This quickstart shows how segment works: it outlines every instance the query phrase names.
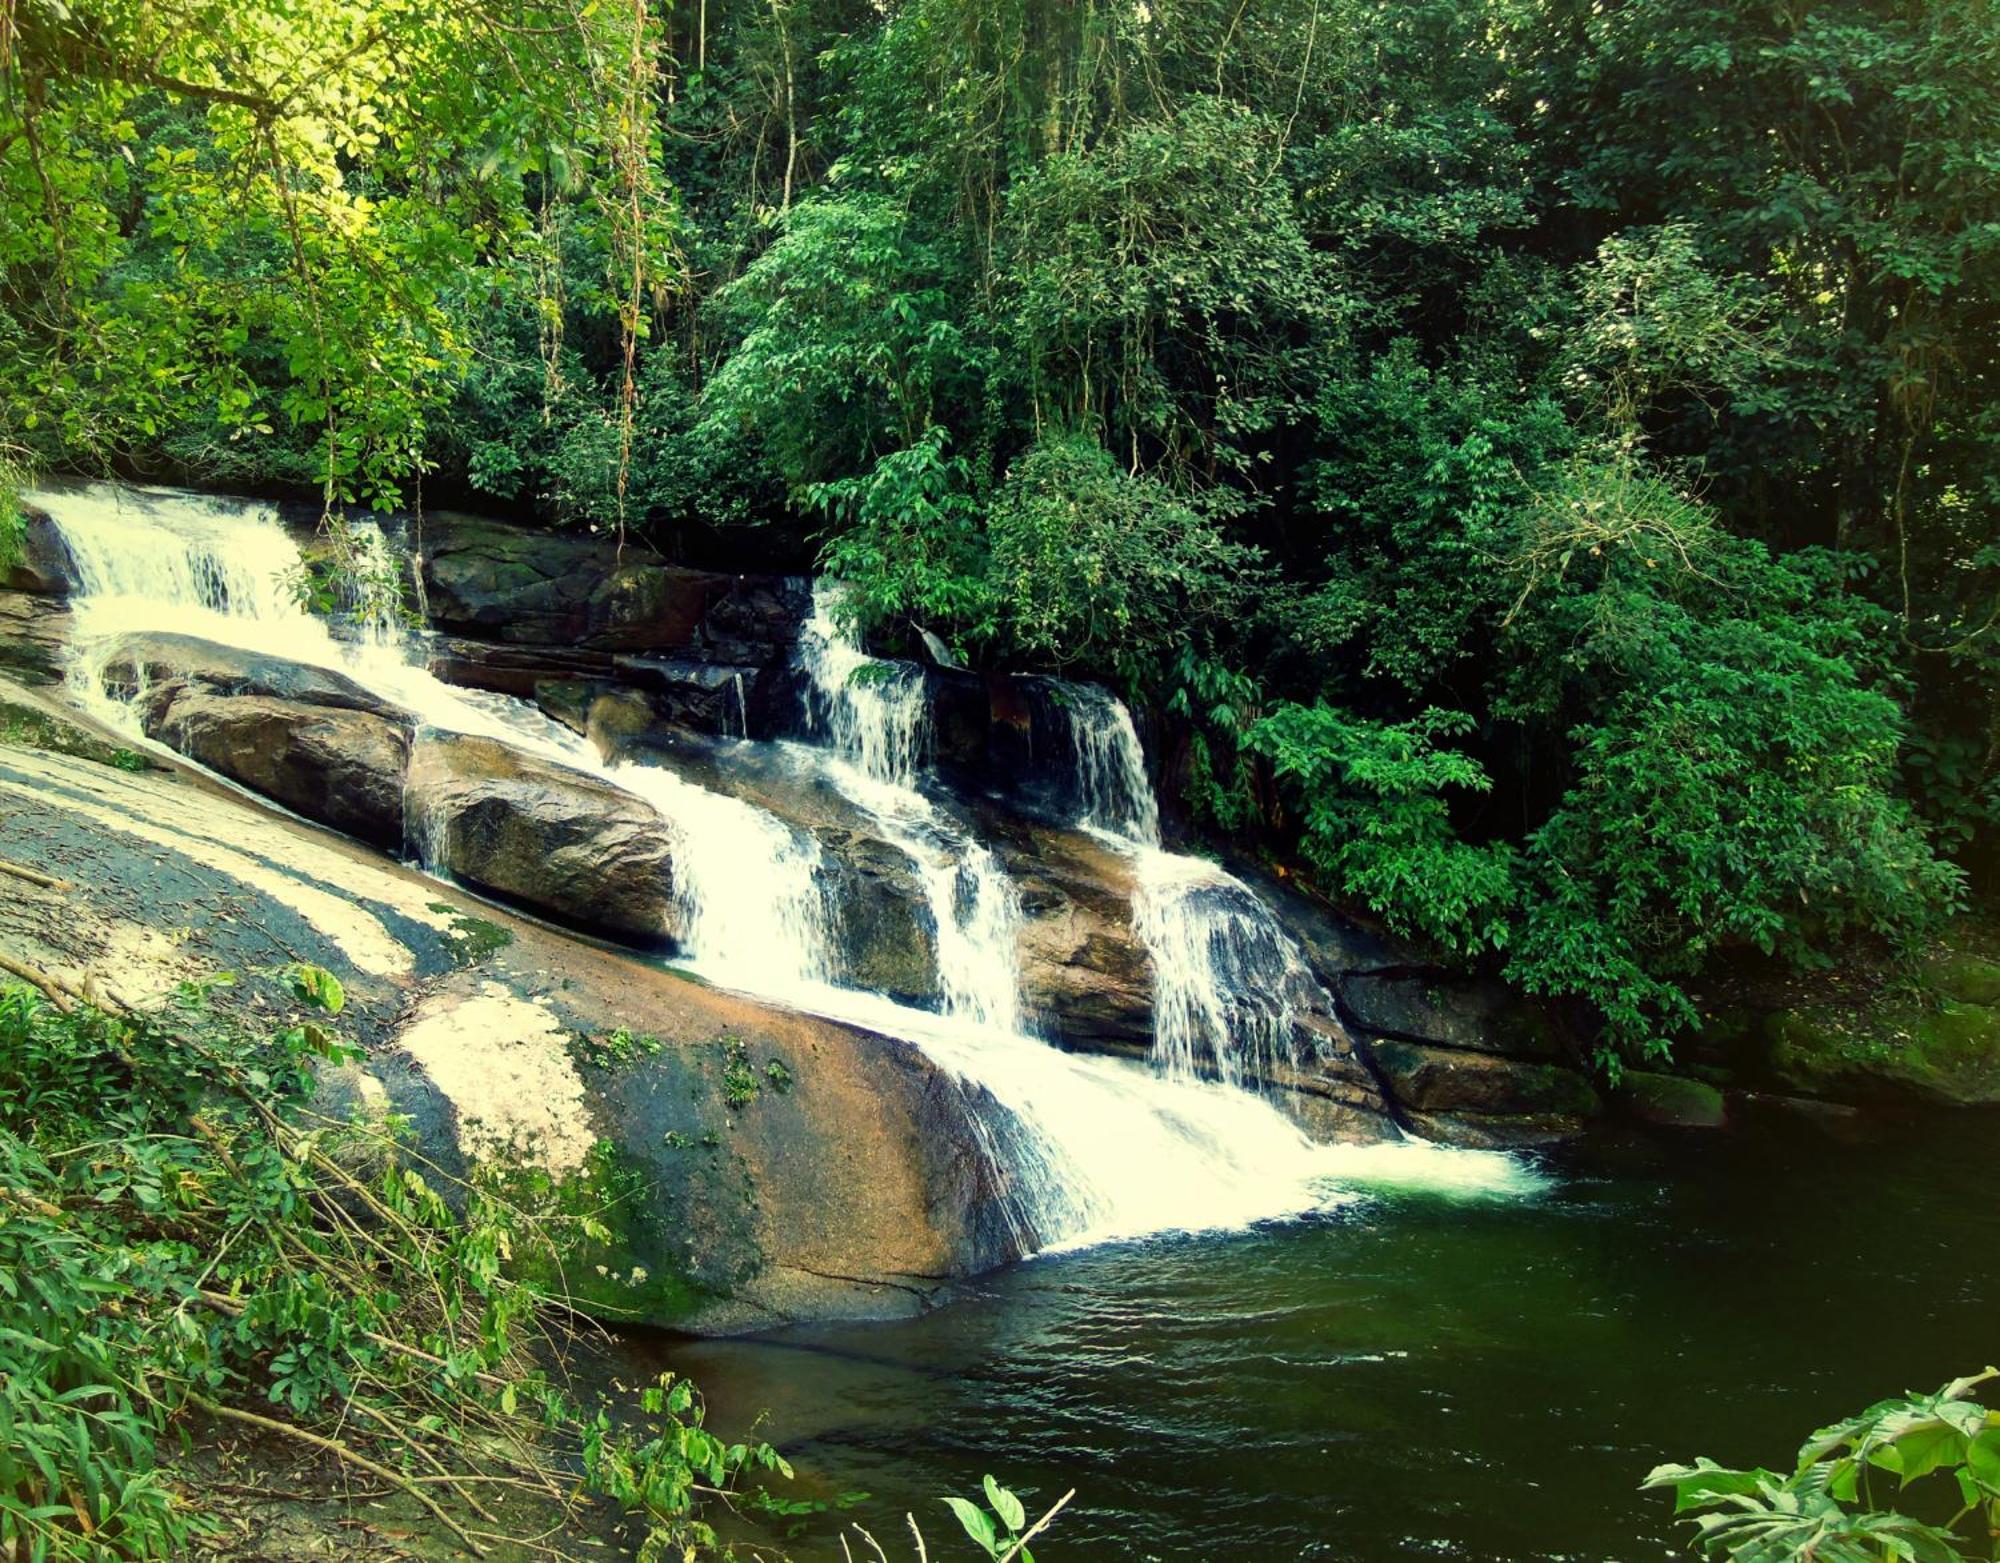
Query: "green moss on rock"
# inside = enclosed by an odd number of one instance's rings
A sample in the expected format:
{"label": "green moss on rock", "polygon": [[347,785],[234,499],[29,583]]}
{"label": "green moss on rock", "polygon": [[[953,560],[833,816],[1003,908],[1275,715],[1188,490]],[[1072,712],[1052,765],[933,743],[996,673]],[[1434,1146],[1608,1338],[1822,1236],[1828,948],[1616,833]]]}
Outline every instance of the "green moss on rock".
{"label": "green moss on rock", "polygon": [[2000,1007],[1944,999],[1931,1008],[1912,1003],[1867,1010],[1804,1009],[1781,1012],[1766,1020],[1767,1058],[1771,1070],[1789,1086],[1810,1094],[1858,1100],[1888,1094],[1954,1105],[2000,1104]]}
{"label": "green moss on rock", "polygon": [[1726,1101],[1721,1091],[1701,1081],[1683,1076],[1641,1071],[1626,1071],[1619,1084],[1619,1098],[1628,1111],[1641,1121],[1663,1127],[1682,1128],[1720,1128],[1727,1122]]}

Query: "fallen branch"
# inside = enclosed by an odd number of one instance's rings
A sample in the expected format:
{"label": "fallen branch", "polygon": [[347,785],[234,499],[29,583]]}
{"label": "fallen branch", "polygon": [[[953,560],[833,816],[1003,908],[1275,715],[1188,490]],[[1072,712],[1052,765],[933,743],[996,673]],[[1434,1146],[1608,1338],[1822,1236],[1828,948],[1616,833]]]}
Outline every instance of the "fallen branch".
{"label": "fallen branch", "polygon": [[999,1563],[1009,1563],[1018,1556],[1032,1539],[1044,1531],[1062,1510],[1075,1496],[1075,1489],[1072,1488],[1053,1504],[1033,1526],[999,1559]]}
{"label": "fallen branch", "polygon": [[211,1415],[240,1422],[308,1445],[356,1467],[402,1491],[417,1501],[458,1539],[465,1550],[475,1557],[487,1556],[486,1550],[440,1505],[417,1485],[345,1444],[282,1421],[226,1405],[197,1394],[190,1394],[190,1402]]}
{"label": "fallen branch", "polygon": [[44,888],[66,891],[73,888],[71,882],[52,876],[35,869],[0,858],[0,873],[4,873]]}
{"label": "fallen branch", "polygon": [[49,974],[34,966],[0,951],[0,970],[26,981],[41,991],[58,1010],[66,1014],[72,1012],[74,1000],[68,987]]}

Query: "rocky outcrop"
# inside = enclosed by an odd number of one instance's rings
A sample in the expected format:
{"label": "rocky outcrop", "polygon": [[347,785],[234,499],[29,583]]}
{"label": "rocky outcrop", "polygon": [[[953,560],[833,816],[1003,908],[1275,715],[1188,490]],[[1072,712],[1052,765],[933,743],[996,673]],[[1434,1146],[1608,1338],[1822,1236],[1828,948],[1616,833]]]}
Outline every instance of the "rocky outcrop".
{"label": "rocky outcrop", "polygon": [[0,672],[36,685],[58,684],[64,676],[64,652],[70,638],[71,620],[63,599],[19,590],[0,590]]}
{"label": "rocky outcrop", "polygon": [[99,656],[99,675],[106,690],[127,698],[171,684],[193,684],[223,696],[260,696],[323,708],[366,712],[406,720],[401,710],[336,670],[232,647],[181,634],[141,633],[123,637]]}
{"label": "rocky outcrop", "polygon": [[783,660],[795,643],[807,606],[804,585],[786,577],[721,574],[675,566],[636,544],[621,550],[607,537],[578,537],[442,511],[424,517],[423,580],[430,619],[447,633],[512,644],[579,648],[610,652],[674,653],[699,661],[760,665]]}
{"label": "rocky outcrop", "polygon": [[403,781],[413,723],[409,716],[338,672],[225,647],[190,637],[160,634],[128,636],[105,654],[100,675],[108,689],[139,699],[140,722],[146,735],[307,817],[391,851],[401,849]]}
{"label": "rocky outcrop", "polygon": [[1011,1192],[981,1154],[974,1115],[986,1105],[904,1043],[714,991],[652,964],[486,907],[335,836],[267,811],[195,773],[127,772],[84,759],[0,744],[0,803],[7,806],[9,860],[44,871],[51,885],[0,875],[0,947],[73,985],[134,1006],[162,1000],[178,983],[232,970],[239,982],[213,990],[213,1003],[260,1030],[287,1023],[294,1004],[277,972],[291,958],[328,967],[347,989],[339,1029],[365,1056],[324,1086],[326,1110],[401,1115],[433,1165],[462,1171],[483,1158],[532,1197],[599,1214],[609,1235],[561,1278],[583,1305],[693,1331],[732,1331],[814,1319],[913,1313],[957,1278],[1017,1256],[1004,1211]]}
{"label": "rocky outcrop", "polygon": [[1002,858],[1019,891],[1022,913],[1018,952],[1024,1005],[1044,1033],[1067,1046],[1098,1048],[1143,1055],[1151,1048],[1153,983],[1149,953],[1133,926],[1134,879],[1128,861],[1079,832],[1032,827],[1002,842]]}
{"label": "rocky outcrop", "polygon": [[1575,1136],[1602,1105],[1595,1089],[1576,1071],[1552,1064],[1525,1062],[1489,1053],[1376,1038],[1362,1043],[1368,1060],[1412,1125],[1427,1137],[1472,1146],[1531,1144]]}
{"label": "rocky outcrop", "polygon": [[591,776],[539,759],[486,737],[425,733],[418,738],[411,753],[404,793],[405,831],[426,864],[482,890],[585,930],[607,932],[648,948],[669,944],[678,933],[668,830],[658,814],[639,799]]}

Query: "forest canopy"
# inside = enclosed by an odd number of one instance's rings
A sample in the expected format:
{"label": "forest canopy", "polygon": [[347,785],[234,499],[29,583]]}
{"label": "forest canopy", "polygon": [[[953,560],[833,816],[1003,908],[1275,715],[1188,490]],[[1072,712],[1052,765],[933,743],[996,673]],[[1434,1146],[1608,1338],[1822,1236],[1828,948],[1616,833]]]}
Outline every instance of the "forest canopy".
{"label": "forest canopy", "polygon": [[1696,1022],[1688,982],[1743,950],[1809,962],[1894,950],[1994,888],[2000,780],[2000,18],[1981,0],[1718,4],[1694,0],[809,0],[17,0],[0,15],[0,455],[9,484],[54,468],[322,494],[330,509],[450,500],[653,537],[728,536],[733,559],[829,568],[885,644],[926,627],[977,666],[1104,677],[1139,709],[1170,792],[1198,826],[1281,856],[1325,893],[1587,1010],[1627,1057],[1657,1051]]}

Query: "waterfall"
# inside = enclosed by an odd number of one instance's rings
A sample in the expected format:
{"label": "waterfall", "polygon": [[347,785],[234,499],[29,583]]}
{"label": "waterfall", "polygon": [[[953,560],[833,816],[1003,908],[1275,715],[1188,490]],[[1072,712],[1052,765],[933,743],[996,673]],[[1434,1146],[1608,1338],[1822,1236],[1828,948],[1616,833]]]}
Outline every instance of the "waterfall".
{"label": "waterfall", "polygon": [[[647,802],[674,843],[674,896],[691,968],[726,984],[753,965],[763,981],[782,987],[824,980],[829,962],[817,843],[751,804],[700,789],[667,771],[641,765],[604,763],[592,744],[519,699],[447,685],[409,659],[412,649],[394,606],[399,568],[379,527],[368,521],[349,523],[349,542],[361,562],[359,587],[348,607],[354,638],[341,641],[299,601],[305,561],[271,505],[96,484],[31,496],[61,530],[79,572],[71,688],[79,702],[144,745],[136,713],[103,691],[104,654],[119,634],[145,630],[186,634],[254,652],[334,669],[414,714],[419,732],[465,733],[496,739],[551,762],[599,777]],[[443,821],[412,818],[409,844],[423,867],[436,870]]]}
{"label": "waterfall", "polygon": [[811,614],[800,641],[800,660],[808,679],[808,717],[814,729],[867,779],[906,791],[914,789],[928,742],[928,705],[922,672],[913,666],[874,659],[865,653],[842,618],[843,591],[838,584],[821,579],[813,585]]}
{"label": "waterfall", "polygon": [[1006,1032],[1022,1028],[1016,950],[1020,916],[1016,893],[993,854],[928,799],[917,787],[928,731],[928,696],[920,668],[869,657],[838,613],[842,594],[839,584],[821,580],[814,584],[811,615],[800,641],[800,664],[807,677],[808,716],[837,759],[825,769],[838,790],[863,809],[910,858],[925,889],[937,939],[939,980],[946,1014]]}
{"label": "waterfall", "polygon": [[1134,724],[1125,705],[1100,687],[1045,680],[1067,722],[1080,807],[1079,825],[1122,849],[1134,863],[1138,881],[1134,927],[1151,955],[1155,992],[1155,1066],[1173,1078],[1211,1075],[1229,1085],[1256,1085],[1276,1064],[1297,1064],[1296,1027],[1299,1015],[1314,1008],[1330,1012],[1330,1002],[1289,934],[1251,887],[1204,859],[1164,852],[1160,847],[1159,812]]}
{"label": "waterfall", "polygon": [[[937,922],[941,1013],[829,983],[829,923],[818,842],[753,804],[702,789],[663,767],[604,763],[590,744],[518,699],[448,687],[412,661],[410,639],[360,622],[358,639],[340,640],[297,600],[302,557],[269,505],[96,485],[30,496],[54,518],[78,565],[72,683],[77,697],[145,745],[135,712],[104,696],[100,669],[110,637],[130,631],[170,631],[340,671],[414,714],[422,730],[479,734],[599,778],[649,803],[673,837],[674,897],[686,925],[687,965],[729,988],[869,1028],[917,1047],[1000,1109],[974,1111],[973,1130],[1012,1196],[1005,1202],[1023,1251],[1184,1230],[1225,1229],[1331,1206],[1369,1184],[1515,1193],[1535,1187],[1535,1175],[1505,1157],[1424,1146],[1319,1147],[1259,1096],[1182,1068],[1162,1073],[1118,1059],[1069,1055],[1022,1031],[1015,965],[1017,898],[999,862],[955,819],[918,790],[928,733],[922,673],[868,658],[837,625],[833,594],[819,591],[800,657],[810,677],[813,721],[828,747],[803,751],[911,857]],[[1164,968],[1191,970],[1190,991],[1232,994],[1235,1005],[1188,1002],[1190,1038],[1241,1028],[1261,956],[1223,983],[1216,941],[1198,936],[1199,917],[1222,917],[1209,894],[1162,895],[1157,905],[1180,916],[1188,953]],[[1122,707],[1085,703],[1112,716],[1093,787],[1144,774]],[[1141,833],[1150,791],[1130,789],[1096,816]]]}

